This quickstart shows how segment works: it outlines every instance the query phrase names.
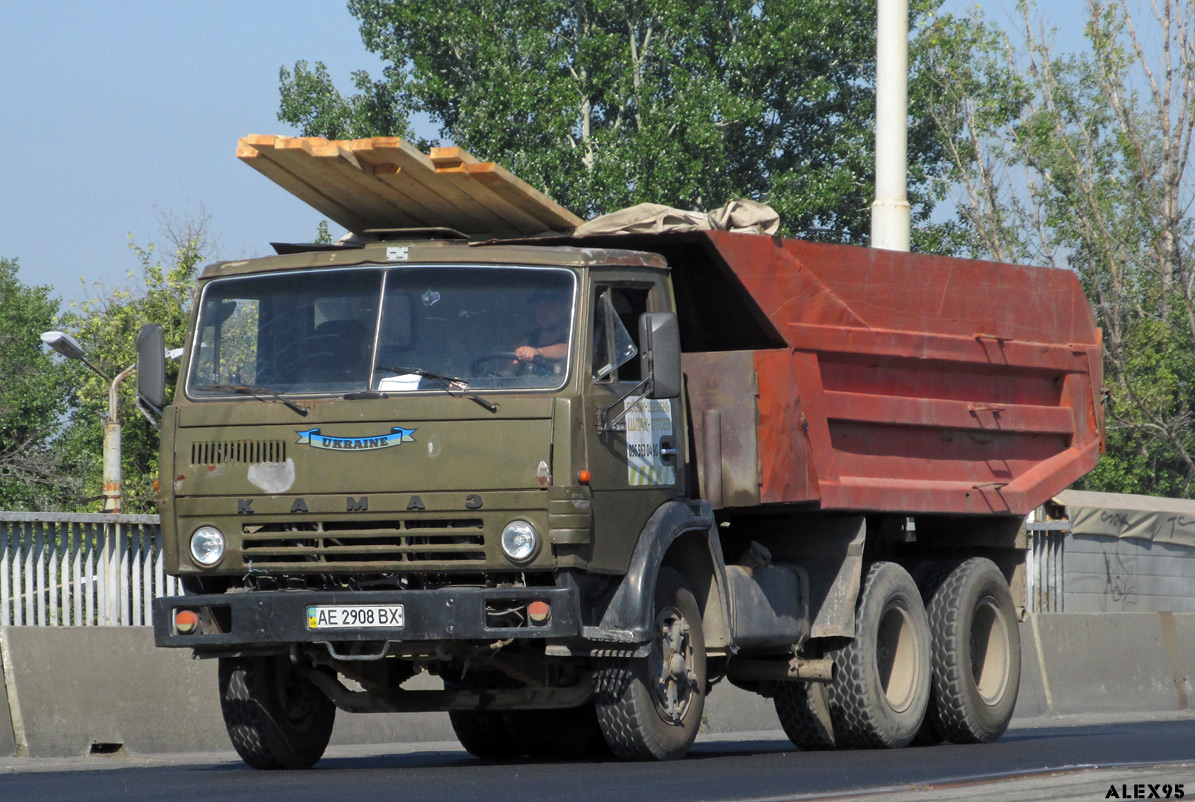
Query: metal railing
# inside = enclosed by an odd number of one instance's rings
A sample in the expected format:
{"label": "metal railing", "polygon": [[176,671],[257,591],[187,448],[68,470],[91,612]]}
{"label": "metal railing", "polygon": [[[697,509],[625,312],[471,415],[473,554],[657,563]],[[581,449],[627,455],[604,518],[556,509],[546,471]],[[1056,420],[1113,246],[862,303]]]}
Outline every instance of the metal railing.
{"label": "metal railing", "polygon": [[1026,573],[1027,607],[1030,613],[1064,612],[1063,596],[1064,588],[1064,539],[1070,525],[1068,521],[1029,520],[1025,525],[1028,536],[1028,550],[1026,554]]}
{"label": "metal railing", "polygon": [[138,626],[151,624],[151,602],[155,597],[182,593],[178,580],[164,574],[158,515],[132,515],[0,512],[0,626]]}

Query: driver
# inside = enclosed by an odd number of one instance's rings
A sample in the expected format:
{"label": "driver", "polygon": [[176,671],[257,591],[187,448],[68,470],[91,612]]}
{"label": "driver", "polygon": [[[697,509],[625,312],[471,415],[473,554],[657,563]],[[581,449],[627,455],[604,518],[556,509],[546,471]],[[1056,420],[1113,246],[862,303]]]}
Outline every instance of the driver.
{"label": "driver", "polygon": [[571,305],[568,293],[537,290],[531,298],[536,327],[522,344],[515,347],[516,364],[526,364],[538,358],[556,361],[564,360],[567,355]]}

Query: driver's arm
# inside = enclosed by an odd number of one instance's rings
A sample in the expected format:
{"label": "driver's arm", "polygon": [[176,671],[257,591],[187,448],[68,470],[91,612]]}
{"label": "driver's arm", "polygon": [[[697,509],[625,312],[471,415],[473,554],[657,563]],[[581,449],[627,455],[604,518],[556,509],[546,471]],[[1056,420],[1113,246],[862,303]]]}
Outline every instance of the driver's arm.
{"label": "driver's arm", "polygon": [[520,346],[515,350],[515,354],[518,360],[523,361],[530,361],[538,357],[551,360],[563,360],[567,355],[567,343],[558,343],[552,345],[541,347],[533,347],[528,345]]}

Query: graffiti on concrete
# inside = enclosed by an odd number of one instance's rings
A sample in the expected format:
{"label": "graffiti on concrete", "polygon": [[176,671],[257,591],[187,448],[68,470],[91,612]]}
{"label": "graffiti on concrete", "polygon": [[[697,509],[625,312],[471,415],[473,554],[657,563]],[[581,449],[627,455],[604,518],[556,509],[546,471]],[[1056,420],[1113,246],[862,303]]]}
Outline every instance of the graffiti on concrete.
{"label": "graffiti on concrete", "polygon": [[1123,541],[1118,541],[1115,549],[1104,553],[1104,558],[1106,573],[1105,594],[1101,605],[1105,611],[1124,611],[1136,608],[1138,603],[1138,584],[1139,576],[1137,556],[1133,554],[1125,554],[1127,550]]}

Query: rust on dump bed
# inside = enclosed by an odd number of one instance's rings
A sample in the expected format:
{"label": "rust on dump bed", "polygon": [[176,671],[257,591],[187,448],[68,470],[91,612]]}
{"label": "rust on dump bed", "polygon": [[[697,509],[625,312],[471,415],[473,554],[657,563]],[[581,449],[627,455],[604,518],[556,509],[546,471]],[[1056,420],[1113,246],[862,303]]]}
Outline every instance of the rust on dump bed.
{"label": "rust on dump bed", "polygon": [[[1101,335],[1076,275],[1068,271],[721,232],[674,234],[604,236],[579,240],[586,245],[640,249],[663,254],[670,261],[681,321],[698,468],[705,498],[722,498],[724,506],[818,501],[823,510],[1024,515],[1095,467],[1103,447]],[[747,410],[726,400],[750,389],[757,395],[754,443],[722,442],[722,485],[714,493],[705,474],[703,414],[721,402],[722,430],[732,437]],[[754,388],[742,387],[741,371],[723,372],[727,360],[710,354],[747,351],[754,362]]]}

